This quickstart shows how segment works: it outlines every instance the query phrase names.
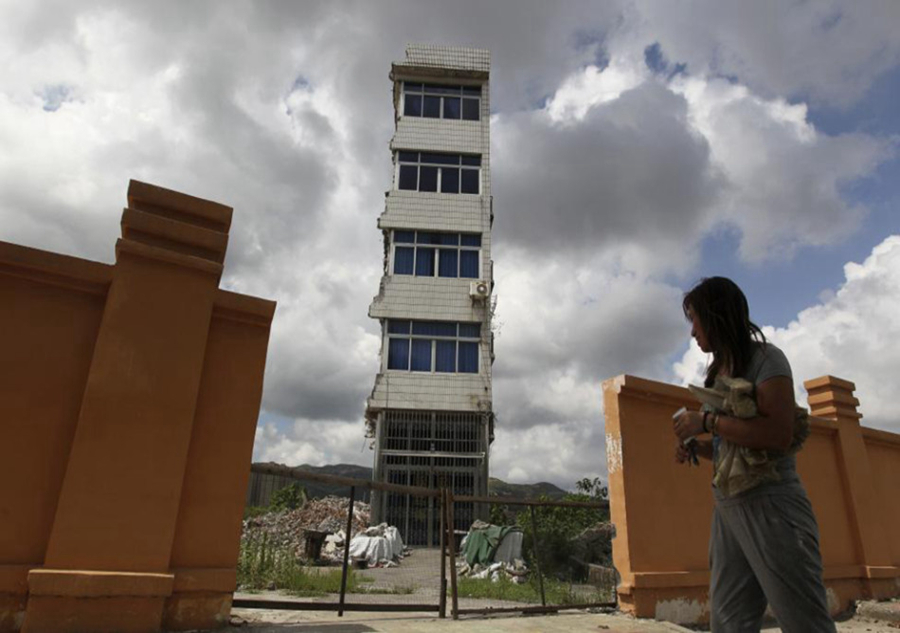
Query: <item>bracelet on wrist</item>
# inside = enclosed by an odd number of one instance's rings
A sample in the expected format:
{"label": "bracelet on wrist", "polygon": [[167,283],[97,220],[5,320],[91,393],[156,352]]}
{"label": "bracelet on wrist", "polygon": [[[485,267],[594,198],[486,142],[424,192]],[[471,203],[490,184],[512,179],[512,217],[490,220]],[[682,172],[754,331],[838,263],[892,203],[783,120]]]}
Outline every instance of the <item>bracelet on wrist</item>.
{"label": "bracelet on wrist", "polygon": [[709,416],[709,411],[705,411],[703,412],[702,421],[702,428],[704,433],[709,433],[709,429],[707,425]]}
{"label": "bracelet on wrist", "polygon": [[710,431],[713,436],[717,436],[718,432],[719,414],[715,414],[712,418],[710,425]]}

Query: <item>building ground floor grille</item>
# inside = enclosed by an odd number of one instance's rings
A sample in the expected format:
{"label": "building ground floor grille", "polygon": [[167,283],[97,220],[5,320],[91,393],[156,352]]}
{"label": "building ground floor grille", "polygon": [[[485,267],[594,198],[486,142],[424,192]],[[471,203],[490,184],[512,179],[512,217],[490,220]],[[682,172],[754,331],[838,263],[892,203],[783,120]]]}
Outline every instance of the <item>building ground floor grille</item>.
{"label": "building ground floor grille", "polygon": [[[376,439],[375,480],[385,483],[434,489],[447,488],[455,495],[487,496],[490,413],[424,411],[420,410],[388,410],[379,415]],[[397,526],[405,543],[415,546],[436,546],[440,537],[439,499],[388,492],[373,496],[373,520]],[[475,519],[486,520],[488,511],[484,504],[458,503],[455,508],[453,529],[464,534]]]}

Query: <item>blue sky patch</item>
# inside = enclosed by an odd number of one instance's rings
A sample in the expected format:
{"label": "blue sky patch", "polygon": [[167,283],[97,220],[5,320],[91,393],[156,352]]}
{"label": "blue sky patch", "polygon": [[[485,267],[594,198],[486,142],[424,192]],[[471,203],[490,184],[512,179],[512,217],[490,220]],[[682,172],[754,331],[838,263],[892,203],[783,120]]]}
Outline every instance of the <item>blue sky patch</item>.
{"label": "blue sky patch", "polygon": [[68,101],[72,91],[70,87],[64,84],[53,85],[45,86],[41,94],[44,103],[42,109],[48,112],[54,112],[58,110],[64,102]]}

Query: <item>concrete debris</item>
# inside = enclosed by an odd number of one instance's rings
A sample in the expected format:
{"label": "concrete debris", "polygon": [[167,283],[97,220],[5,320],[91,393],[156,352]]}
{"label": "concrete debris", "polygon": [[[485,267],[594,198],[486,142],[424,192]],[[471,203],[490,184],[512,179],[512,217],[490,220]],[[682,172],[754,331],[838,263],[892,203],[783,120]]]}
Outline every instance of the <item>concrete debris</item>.
{"label": "concrete debris", "polygon": [[600,522],[591,527],[585,529],[572,540],[573,550],[573,556],[577,559],[586,563],[596,564],[612,568],[612,540],[615,536],[615,526],[609,522]]}
{"label": "concrete debris", "polygon": [[487,566],[483,566],[477,563],[471,566],[463,559],[457,563],[457,575],[460,577],[467,577],[475,579],[489,579],[493,582],[499,582],[501,578],[505,578],[514,583],[518,584],[522,584],[526,583],[529,572],[523,560],[517,559],[513,563],[501,562],[497,562]]}
{"label": "concrete debris", "polygon": [[402,558],[408,554],[409,550],[403,543],[397,528],[386,523],[368,528],[362,533],[358,534],[351,539],[349,554],[354,561],[364,561],[368,567],[393,567]]}
{"label": "concrete debris", "polygon": [[[261,541],[265,535],[267,543],[277,548],[287,548],[299,558],[308,559],[307,550],[311,541],[310,535],[322,534],[324,543],[320,555],[320,560],[335,563],[341,563],[349,508],[349,498],[329,496],[321,499],[312,499],[296,510],[269,513],[244,520],[243,524],[242,541]],[[366,530],[369,525],[371,510],[369,504],[355,500],[353,508],[354,512],[351,537]]]}

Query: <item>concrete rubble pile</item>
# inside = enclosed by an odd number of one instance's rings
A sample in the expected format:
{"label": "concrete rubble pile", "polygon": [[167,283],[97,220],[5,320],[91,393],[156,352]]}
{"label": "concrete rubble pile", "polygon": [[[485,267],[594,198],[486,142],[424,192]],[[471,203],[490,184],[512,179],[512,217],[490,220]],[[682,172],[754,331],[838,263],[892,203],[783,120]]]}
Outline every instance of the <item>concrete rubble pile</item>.
{"label": "concrete rubble pile", "polygon": [[602,565],[612,567],[612,540],[615,535],[615,526],[610,522],[600,522],[593,526],[585,529],[573,540],[573,553],[574,557],[586,563]]}
{"label": "concrete rubble pile", "polygon": [[[295,510],[269,513],[244,520],[243,525],[242,541],[259,541],[265,536],[267,543],[277,548],[285,547],[302,559],[308,558],[306,550],[308,533],[315,532],[334,535],[340,538],[327,537],[325,546],[322,551],[321,558],[341,563],[349,505],[349,498],[330,496],[321,499],[312,499],[302,507]],[[359,501],[354,501],[352,534],[363,532],[368,528],[371,510],[369,504]]]}
{"label": "concrete rubble pile", "polygon": [[486,566],[476,563],[470,567],[464,560],[457,562],[457,575],[460,577],[467,577],[475,579],[489,579],[493,582],[499,582],[501,578],[505,578],[517,584],[523,584],[527,582],[529,571],[526,567],[524,561],[520,559],[516,559],[512,563],[504,562],[496,562]]}

